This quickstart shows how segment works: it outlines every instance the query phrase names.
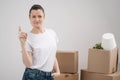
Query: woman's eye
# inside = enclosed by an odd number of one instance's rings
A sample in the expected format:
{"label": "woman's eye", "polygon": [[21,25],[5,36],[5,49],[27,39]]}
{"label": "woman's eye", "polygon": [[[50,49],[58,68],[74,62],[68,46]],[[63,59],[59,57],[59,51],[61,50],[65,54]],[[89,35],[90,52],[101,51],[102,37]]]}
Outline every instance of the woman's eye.
{"label": "woman's eye", "polygon": [[38,16],[40,18],[43,16]]}
{"label": "woman's eye", "polygon": [[36,18],[36,16],[32,16],[32,18]]}

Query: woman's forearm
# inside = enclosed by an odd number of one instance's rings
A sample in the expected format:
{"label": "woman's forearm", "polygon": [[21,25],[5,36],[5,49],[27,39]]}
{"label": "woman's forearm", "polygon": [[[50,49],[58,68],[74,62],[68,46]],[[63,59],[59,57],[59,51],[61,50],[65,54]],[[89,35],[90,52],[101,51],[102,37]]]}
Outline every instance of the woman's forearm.
{"label": "woman's forearm", "polygon": [[58,63],[57,58],[55,59],[54,68],[53,68],[55,72],[60,73],[60,71]]}
{"label": "woman's forearm", "polygon": [[26,67],[30,67],[32,64],[32,53],[28,53],[26,50],[26,49],[25,45],[21,45],[22,51],[22,58],[23,62]]}

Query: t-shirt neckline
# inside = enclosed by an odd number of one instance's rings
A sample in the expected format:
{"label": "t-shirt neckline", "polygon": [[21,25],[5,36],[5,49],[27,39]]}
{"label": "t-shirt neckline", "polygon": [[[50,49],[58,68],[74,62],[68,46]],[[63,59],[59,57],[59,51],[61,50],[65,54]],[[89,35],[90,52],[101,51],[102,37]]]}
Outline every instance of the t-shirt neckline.
{"label": "t-shirt neckline", "polygon": [[42,33],[40,33],[36,34],[31,32],[32,31],[29,32],[30,34],[38,36],[39,35],[43,35],[47,32],[46,28],[43,29],[46,30]]}

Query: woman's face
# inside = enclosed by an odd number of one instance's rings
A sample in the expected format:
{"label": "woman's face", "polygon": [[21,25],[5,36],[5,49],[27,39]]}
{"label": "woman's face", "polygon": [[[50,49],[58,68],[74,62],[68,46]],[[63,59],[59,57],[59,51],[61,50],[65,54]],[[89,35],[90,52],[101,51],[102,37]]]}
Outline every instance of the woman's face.
{"label": "woman's face", "polygon": [[31,24],[32,24],[32,26],[37,28],[41,27],[45,17],[43,11],[39,9],[37,10],[31,10],[30,16],[29,16]]}

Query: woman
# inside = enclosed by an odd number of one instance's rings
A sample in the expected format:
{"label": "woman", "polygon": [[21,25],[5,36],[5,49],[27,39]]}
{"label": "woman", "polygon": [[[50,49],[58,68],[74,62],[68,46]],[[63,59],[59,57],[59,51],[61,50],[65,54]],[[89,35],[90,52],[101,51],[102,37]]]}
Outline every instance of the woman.
{"label": "woman", "polygon": [[[19,38],[21,45],[22,51],[22,56],[23,62],[26,68],[23,76],[22,80],[53,80],[56,76],[60,75],[60,72],[58,64],[56,57],[56,53],[58,40],[56,33],[51,29],[45,28],[42,27],[43,22],[45,18],[45,14],[44,10],[41,5],[36,4],[32,6],[29,12],[29,18],[31,23],[33,27],[31,31],[28,34],[24,32],[23,33],[20,27],[19,30]],[[54,71],[53,73],[51,72]]]}

